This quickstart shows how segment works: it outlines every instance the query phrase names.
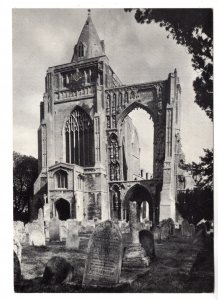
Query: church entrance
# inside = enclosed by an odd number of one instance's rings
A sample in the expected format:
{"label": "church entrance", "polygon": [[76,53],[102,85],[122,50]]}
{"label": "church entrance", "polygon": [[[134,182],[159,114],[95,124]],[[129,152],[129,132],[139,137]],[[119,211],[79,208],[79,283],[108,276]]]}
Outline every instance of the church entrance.
{"label": "church entrance", "polygon": [[59,219],[63,221],[64,220],[70,219],[70,203],[64,199],[62,198],[58,200],[55,203],[55,208],[57,212],[58,216]]}
{"label": "church entrance", "polygon": [[155,221],[153,219],[153,211],[152,198],[150,193],[146,188],[139,184],[136,184],[133,186],[128,190],[124,200],[124,218],[128,223],[129,219],[129,216],[130,202],[136,202],[137,218],[137,222],[141,222],[144,220],[142,219],[147,219],[151,221]]}

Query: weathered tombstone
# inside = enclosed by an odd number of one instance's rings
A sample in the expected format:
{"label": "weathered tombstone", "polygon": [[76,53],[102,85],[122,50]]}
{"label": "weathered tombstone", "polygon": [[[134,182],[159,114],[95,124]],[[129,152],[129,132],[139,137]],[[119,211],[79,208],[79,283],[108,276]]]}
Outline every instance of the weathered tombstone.
{"label": "weathered tombstone", "polygon": [[161,226],[160,228],[161,232],[161,240],[165,240],[169,238],[170,234],[170,227],[168,223],[166,222],[164,222]]}
{"label": "weathered tombstone", "polygon": [[155,241],[160,241],[161,239],[161,231],[160,227],[156,226],[155,225],[152,229],[153,236]]}
{"label": "weathered tombstone", "polygon": [[139,240],[141,244],[142,247],[144,248],[146,256],[151,257],[149,258],[154,259],[156,255],[155,254],[155,250],[154,239],[153,235],[150,231],[146,230],[141,230],[139,233]]}
{"label": "weathered tombstone", "polygon": [[20,262],[18,258],[16,253],[14,251],[14,286],[16,291],[16,287],[19,286],[21,279],[21,271]]}
{"label": "weathered tombstone", "polygon": [[122,237],[119,227],[109,220],[107,220],[99,224],[95,229],[90,239],[89,244],[88,256],[86,261],[83,279],[83,286],[90,286],[94,285],[101,286],[112,286],[118,283],[121,271],[122,257],[123,252]]}
{"label": "weathered tombstone", "polygon": [[45,236],[41,231],[36,229],[36,230],[31,231],[30,235],[29,236],[29,241],[30,245],[35,246],[45,246]]}
{"label": "weathered tombstone", "polygon": [[66,248],[69,249],[78,249],[79,247],[79,240],[80,242],[79,234],[79,230],[78,221],[70,219],[68,220],[67,221],[67,231],[66,244]]}
{"label": "weathered tombstone", "polygon": [[192,228],[191,230],[190,225],[188,221],[184,219],[181,226],[181,232],[182,236],[187,237],[191,237],[192,235]]}
{"label": "weathered tombstone", "polygon": [[59,241],[60,239],[60,223],[59,219],[55,218],[54,218],[49,221],[49,237],[50,241]]}
{"label": "weathered tombstone", "polygon": [[66,241],[67,235],[67,221],[60,221],[60,241]]}
{"label": "weathered tombstone", "polygon": [[14,221],[13,226],[14,224],[14,238],[20,242],[21,244],[25,243],[26,239],[26,237],[24,223],[20,221]]}
{"label": "weathered tombstone", "polygon": [[55,256],[50,259],[46,265],[43,276],[42,283],[47,284],[54,284],[67,283],[71,281],[73,276],[73,268],[69,262],[64,258],[63,257]]}
{"label": "weathered tombstone", "polygon": [[43,211],[41,207],[38,212],[38,219],[37,220],[39,224],[40,229],[44,234],[44,220]]}

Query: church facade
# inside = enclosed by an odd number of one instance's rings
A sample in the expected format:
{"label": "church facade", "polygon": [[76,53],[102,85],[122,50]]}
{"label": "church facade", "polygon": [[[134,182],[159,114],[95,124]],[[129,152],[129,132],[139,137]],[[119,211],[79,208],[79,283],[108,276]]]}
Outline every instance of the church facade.
{"label": "church facade", "polygon": [[[177,171],[181,152],[180,135],[180,119],[181,89],[176,70],[165,79],[141,84],[124,85],[114,72],[105,53],[104,41],[100,40],[89,14],[77,43],[74,48],[74,53],[70,63],[48,68],[45,80],[45,91],[43,100],[40,104],[40,125],[38,131],[38,149],[39,175],[34,185],[34,194],[33,209],[39,198],[44,199],[44,216],[45,222],[55,216],[62,220],[72,218],[82,221],[97,218],[101,220],[112,219],[124,220],[128,221],[129,215],[129,201],[136,201],[138,219],[148,218],[157,224],[161,219],[169,218],[176,219]],[[141,171],[139,158],[140,154],[138,133],[128,115],[133,109],[142,108],[149,113],[152,119],[154,127],[153,162],[153,178],[144,177]]]}

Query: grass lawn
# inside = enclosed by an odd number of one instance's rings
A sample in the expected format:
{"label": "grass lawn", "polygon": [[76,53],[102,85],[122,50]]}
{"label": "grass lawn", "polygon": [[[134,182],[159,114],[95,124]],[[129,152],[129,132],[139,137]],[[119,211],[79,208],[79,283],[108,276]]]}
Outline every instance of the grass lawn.
{"label": "grass lawn", "polygon": [[[213,272],[213,254],[212,247],[205,247],[200,253],[197,248],[193,246],[191,238],[183,238],[179,237],[172,237],[168,240],[160,243],[156,243],[156,254],[157,258],[144,273],[138,274],[131,271],[131,274],[125,273],[121,273],[120,284],[116,287],[112,288],[91,288],[83,289],[81,285],[85,261],[87,254],[85,251],[70,251],[65,249],[64,243],[48,243],[46,247],[42,247],[24,246],[22,253],[22,271],[23,279],[21,285],[17,288],[17,292],[111,292],[132,293],[130,292],[141,293],[155,293],[209,292],[213,292],[214,277]],[[67,284],[51,286],[46,286],[41,284],[41,278],[43,274],[46,263],[52,257],[57,255],[64,257],[74,266],[74,278],[71,284]]]}

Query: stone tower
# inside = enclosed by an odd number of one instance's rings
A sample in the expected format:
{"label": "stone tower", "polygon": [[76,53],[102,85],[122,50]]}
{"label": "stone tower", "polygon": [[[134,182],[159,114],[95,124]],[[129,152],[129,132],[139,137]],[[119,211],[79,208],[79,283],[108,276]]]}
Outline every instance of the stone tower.
{"label": "stone tower", "polygon": [[[33,215],[39,199],[44,199],[44,213],[46,221],[55,216],[63,220],[75,218],[81,221],[97,218],[104,220],[109,219],[128,220],[128,212],[129,202],[138,199],[138,217],[142,218],[148,215],[151,220],[155,222],[167,217],[172,217],[175,221],[176,179],[180,140],[180,95],[181,91],[177,72],[170,73],[167,79],[138,85],[124,85],[115,74],[105,53],[104,41],[101,41],[94,26],[89,11],[87,19],[75,47],[71,62],[48,68],[45,80],[45,91],[43,100],[40,104],[40,125],[38,131],[39,176],[34,185],[34,192]],[[140,174],[138,133],[128,115],[134,108],[142,108],[149,113],[154,123],[154,146],[153,179],[143,179]],[[149,213],[147,206],[145,202],[149,203]]]}

